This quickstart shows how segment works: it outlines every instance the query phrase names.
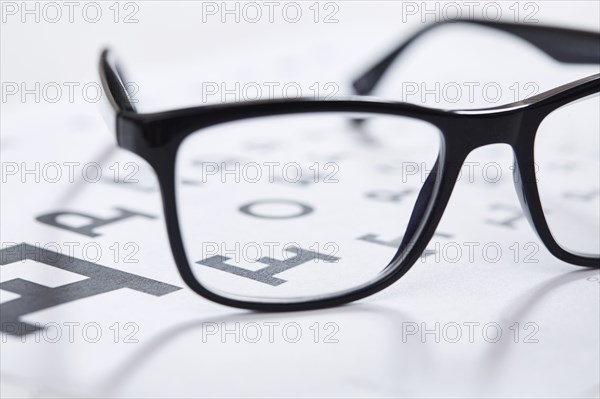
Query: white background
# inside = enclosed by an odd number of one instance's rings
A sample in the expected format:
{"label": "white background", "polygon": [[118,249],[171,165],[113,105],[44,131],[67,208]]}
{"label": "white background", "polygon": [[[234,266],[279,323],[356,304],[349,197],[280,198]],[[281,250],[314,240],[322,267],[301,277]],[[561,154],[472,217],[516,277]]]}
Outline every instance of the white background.
{"label": "white background", "polygon": [[[353,305],[322,311],[267,315],[228,308],[211,303],[185,288],[159,299],[125,289],[27,315],[31,322],[96,321],[106,329],[116,321],[139,324],[138,343],[40,342],[22,342],[11,337],[1,343],[2,396],[231,397],[311,397],[315,396],[468,397],[599,397],[600,323],[598,272],[581,270],[551,257],[522,217],[510,229],[485,221],[509,218],[519,207],[510,176],[511,150],[493,145],[471,154],[470,161],[496,161],[507,176],[495,185],[478,178],[475,183],[459,182],[439,229],[453,234],[456,242],[496,242],[507,251],[512,243],[538,243],[537,263],[514,262],[509,254],[498,263],[475,261],[418,263],[402,280],[381,293]],[[338,24],[316,24],[308,17],[297,23],[203,22],[200,2],[139,1],[138,24],[113,23],[110,16],[93,25],[77,15],[74,23],[21,22],[18,16],[8,16],[1,29],[1,82],[96,82],[100,49],[109,44],[124,59],[131,79],[139,84],[140,109],[147,111],[200,103],[202,82],[302,82],[304,89],[312,82],[339,82],[340,93],[349,93],[350,80],[400,40],[423,25],[419,15],[403,19],[401,2],[339,2]],[[598,72],[598,67],[562,66],[518,39],[465,29],[453,37],[448,31],[423,38],[422,46],[415,46],[382,87],[381,96],[400,99],[401,82],[469,81],[498,82],[506,89],[513,82],[537,82],[541,91]],[[106,158],[139,161],[134,155],[109,150],[114,146],[96,106],[78,97],[74,103],[22,100],[16,95],[1,103],[2,162],[99,161]],[[39,214],[60,209],[76,209],[110,216],[112,206],[128,206],[160,216],[160,198],[157,192],[145,196],[107,186],[21,182],[14,180],[2,184],[2,242],[74,241],[81,237],[42,225],[33,219]],[[130,268],[110,264],[109,254],[98,263],[184,287],[172,260],[161,218],[151,221],[140,219],[104,231],[115,241],[136,240],[140,246],[140,263]],[[299,323],[306,339],[294,344],[277,335],[274,342],[250,343],[217,336],[203,342],[208,322],[228,325],[266,322]],[[598,1],[535,2],[540,23],[599,31],[600,7]],[[473,343],[464,338],[456,344],[419,335],[403,338],[402,331],[414,323],[419,326],[498,322],[505,335],[499,343],[488,343],[478,330]],[[310,325],[334,322],[339,328],[337,343],[312,343]],[[510,327],[516,322],[537,324],[536,343],[513,342]],[[439,107],[489,107],[484,98],[454,104],[429,98],[418,102]],[[2,282],[22,275],[19,269],[2,267]],[[511,2],[499,2],[508,22]],[[49,274],[32,268],[42,282]],[[108,1],[101,6],[108,14]]]}

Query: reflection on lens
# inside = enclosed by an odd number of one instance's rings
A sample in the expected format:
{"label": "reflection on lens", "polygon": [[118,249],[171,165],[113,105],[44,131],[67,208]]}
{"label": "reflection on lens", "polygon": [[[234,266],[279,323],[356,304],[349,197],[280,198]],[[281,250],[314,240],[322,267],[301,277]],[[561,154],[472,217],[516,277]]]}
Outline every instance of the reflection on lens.
{"label": "reflection on lens", "polygon": [[226,297],[251,301],[302,301],[324,297],[369,283],[382,272],[397,252],[419,192],[438,155],[440,134],[435,126],[420,120],[393,116],[338,113],[314,114],[255,118],[213,126],[189,136],[181,145],[176,162],[176,190],[178,217],[187,258],[197,280],[210,290]]}
{"label": "reflection on lens", "polygon": [[600,252],[600,96],[596,94],[569,104],[554,111],[544,119],[538,130],[535,145],[535,158],[539,193],[545,217],[555,241],[564,249],[571,252],[591,256],[598,256]]}

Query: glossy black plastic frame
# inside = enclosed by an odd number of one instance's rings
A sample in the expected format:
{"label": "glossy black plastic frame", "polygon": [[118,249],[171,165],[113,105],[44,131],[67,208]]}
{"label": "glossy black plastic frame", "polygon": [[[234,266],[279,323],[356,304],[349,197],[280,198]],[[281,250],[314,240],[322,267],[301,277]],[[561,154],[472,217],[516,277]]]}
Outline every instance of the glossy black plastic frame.
{"label": "glossy black plastic frame", "polygon": [[[534,142],[539,125],[548,114],[568,103],[600,92],[600,73],[578,80],[519,102],[493,108],[474,110],[443,110],[361,96],[326,101],[310,99],[247,102],[202,106],[149,114],[138,113],[125,88],[126,79],[108,50],[104,50],[100,60],[100,76],[112,114],[109,121],[114,128],[119,146],[137,154],[146,160],[156,172],[160,186],[167,229],[174,258],[181,275],[188,286],[203,297],[228,306],[265,311],[286,311],[315,309],[340,305],[369,296],[389,286],[405,274],[419,258],[436,230],[466,157],[474,149],[490,144],[505,143],[514,148],[516,187],[524,213],[543,243],[556,258],[574,265],[600,268],[600,259],[564,250],[553,238],[543,213],[538,192],[534,163]],[[221,296],[205,287],[195,278],[187,259],[180,232],[176,205],[175,162],[179,146],[188,135],[213,125],[256,117],[319,112],[349,112],[404,116],[429,122],[439,128],[442,135],[439,155],[435,166],[423,185],[398,252],[382,274],[377,279],[355,289],[301,302],[246,301]],[[482,25],[519,36],[561,62],[600,64],[600,33],[540,26],[470,21],[455,21]],[[432,25],[416,34],[355,81],[354,86],[359,94],[369,94],[399,54],[418,37],[436,25]]]}

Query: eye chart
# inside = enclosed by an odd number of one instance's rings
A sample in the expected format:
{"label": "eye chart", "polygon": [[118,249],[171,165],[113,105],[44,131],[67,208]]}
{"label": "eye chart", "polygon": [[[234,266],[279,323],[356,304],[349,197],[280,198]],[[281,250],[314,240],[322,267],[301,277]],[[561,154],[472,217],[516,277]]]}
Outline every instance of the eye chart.
{"label": "eye chart", "polygon": [[[316,10],[304,4],[305,26],[326,37],[320,43],[299,41],[297,26],[281,21],[281,38],[262,25],[231,24],[200,32],[202,37],[221,32],[232,51],[224,51],[216,38],[198,46],[206,56],[183,57],[188,41],[167,49],[168,35],[150,37],[169,54],[154,65],[132,38],[119,43],[119,35],[153,35],[151,28],[165,19],[181,36],[195,26],[186,5],[167,6],[142,2],[119,10],[119,18],[137,18],[140,22],[93,40],[73,78],[62,73],[55,58],[73,59],[62,40],[73,33],[67,24],[48,34],[54,48],[44,51],[38,37],[25,57],[38,70],[42,55],[53,67],[33,78],[21,78],[15,65],[15,38],[25,27],[3,22],[1,176],[0,314],[2,326],[0,361],[2,393],[7,396],[115,397],[350,396],[521,396],[598,397],[600,276],[598,272],[560,262],[547,252],[523,214],[515,190],[512,153],[508,146],[481,147],[467,158],[441,223],[423,255],[402,279],[378,294],[346,306],[319,311],[266,314],[225,307],[202,298],[187,287],[179,275],[170,250],[157,180],[148,163],[117,147],[92,99],[96,81],[95,65],[101,45],[112,39],[136,89],[142,113],[184,106],[254,99],[258,93],[280,97],[291,91],[322,97],[349,94],[349,84],[360,70],[421,25],[417,21],[394,31],[390,11],[374,11],[364,24],[373,34],[350,43],[341,40],[367,11],[345,2],[320,7],[317,20],[338,19],[340,23],[315,25]],[[359,125],[352,121],[365,116],[344,114],[310,118],[281,118],[264,127],[259,119],[251,125],[216,126],[185,144],[177,161],[176,188],[184,245],[196,278],[215,290],[236,295],[284,298],[350,289],[376,276],[392,258],[401,240],[419,191],[434,164],[440,144],[435,128],[410,121],[373,118]],[[597,72],[596,66],[566,68],[510,38],[500,37],[496,47],[485,46],[493,36],[486,32],[472,39],[486,57],[508,52],[531,67],[522,78],[508,65],[503,76],[469,75],[460,67],[453,72],[423,67],[424,50],[415,48],[382,85],[380,96],[442,108],[493,107],[491,86],[503,90],[497,106]],[[557,139],[548,145],[549,163],[540,166],[540,185],[552,178],[564,203],[543,205],[550,209],[576,203],[578,228],[585,229],[585,216],[597,211],[599,187],[590,170],[598,166],[598,148],[581,148],[572,140]],[[115,11],[100,3],[109,19],[91,27],[81,22],[86,39],[113,28]],[[422,40],[447,50],[441,56],[461,58],[464,50],[448,46],[449,31]],[[561,10],[541,2],[538,17],[554,22]],[[375,49],[356,55],[351,49],[367,48],[377,34],[383,38]],[[36,33],[50,32],[43,21],[26,27]],[[22,89],[34,90],[40,80],[39,101]],[[58,102],[47,101],[56,92],[55,82],[63,94]],[[575,8],[583,15],[594,15],[584,3]],[[201,17],[211,18],[222,10],[210,8]],[[262,48],[282,48],[278,56]],[[547,71],[548,78],[537,77],[539,69]],[[472,30],[451,32],[468,37]],[[458,87],[464,95],[453,103]]]}

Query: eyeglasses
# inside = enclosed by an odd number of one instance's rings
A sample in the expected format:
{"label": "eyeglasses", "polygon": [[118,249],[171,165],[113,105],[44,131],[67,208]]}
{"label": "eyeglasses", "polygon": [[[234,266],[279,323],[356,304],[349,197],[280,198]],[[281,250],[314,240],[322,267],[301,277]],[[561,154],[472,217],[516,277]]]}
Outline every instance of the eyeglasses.
{"label": "eyeglasses", "polygon": [[[170,243],[176,264],[185,282],[201,296],[222,304],[249,309],[272,311],[303,310],[334,306],[354,301],[380,291],[402,277],[421,256],[435,232],[467,155],[476,148],[495,143],[510,144],[515,154],[515,183],[524,213],[546,247],[556,258],[574,265],[600,267],[600,221],[598,196],[590,195],[587,202],[574,200],[573,195],[599,183],[600,74],[589,76],[519,102],[488,109],[447,111],[368,97],[396,58],[420,36],[440,23],[419,31],[353,83],[358,97],[329,100],[305,99],[258,101],[211,105],[147,114],[137,112],[126,89],[127,80],[107,49],[100,58],[100,75],[111,112],[110,125],[114,129],[119,146],[138,154],[150,164],[158,176]],[[496,29],[522,38],[562,63],[600,64],[600,34],[549,27],[477,21],[454,21]],[[555,148],[569,144],[560,161],[582,164],[574,178],[551,172]]]}

